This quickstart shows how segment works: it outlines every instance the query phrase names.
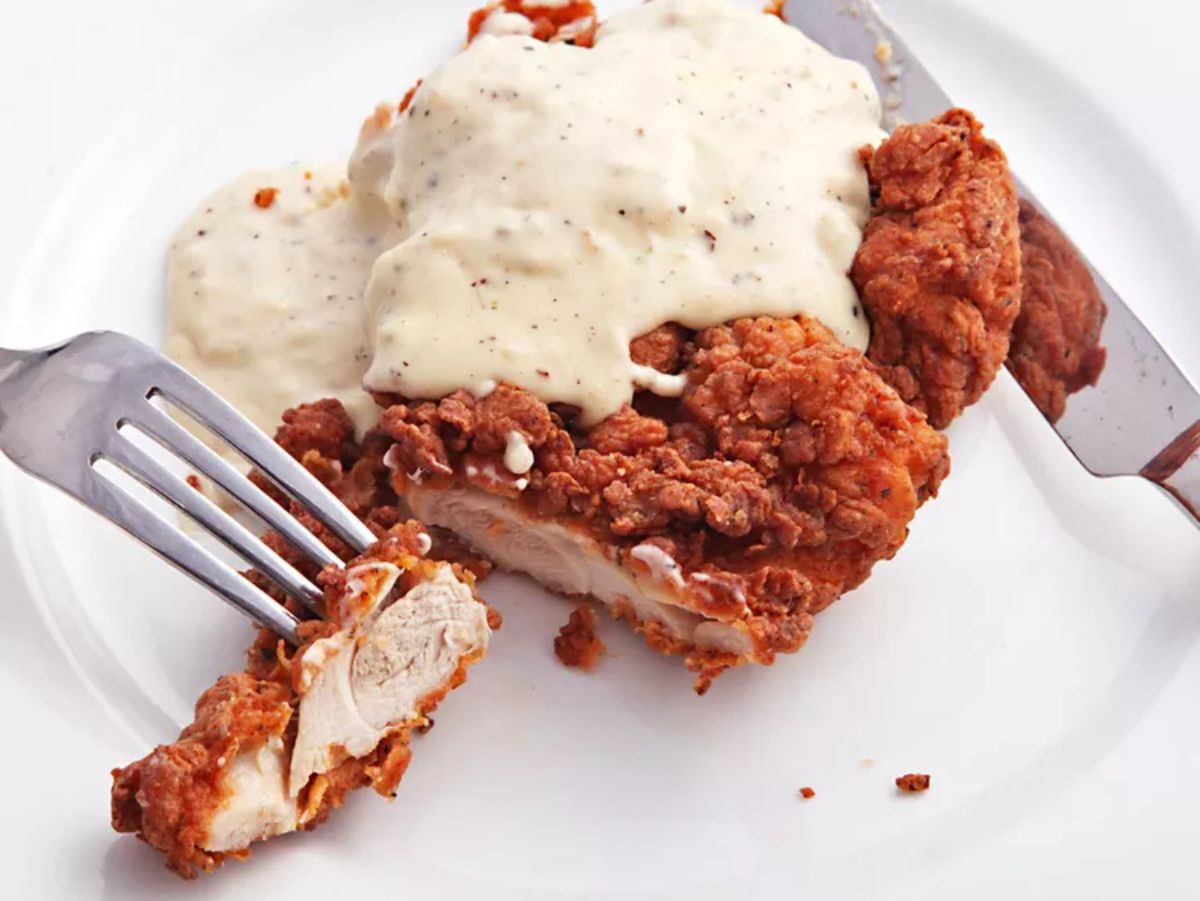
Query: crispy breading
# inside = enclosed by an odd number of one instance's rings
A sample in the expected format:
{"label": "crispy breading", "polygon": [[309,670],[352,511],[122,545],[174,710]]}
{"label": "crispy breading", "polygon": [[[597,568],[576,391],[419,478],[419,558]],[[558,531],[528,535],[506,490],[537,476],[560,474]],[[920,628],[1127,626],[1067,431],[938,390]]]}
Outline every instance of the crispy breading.
{"label": "crispy breading", "polygon": [[124,768],[114,769],[111,799],[112,826],[117,832],[136,832],[142,840],[166,853],[168,867],[188,879],[198,870],[211,871],[227,856],[200,848],[213,814],[226,798],[219,787],[218,775],[240,749],[263,744],[270,735],[282,735],[293,713],[289,687],[240,673],[223,676],[197,700],[194,719],[173,744],[160,746],[145,757]]}
{"label": "crispy breading", "polygon": [[[763,317],[703,330],[681,343],[681,361],[688,382],[681,400],[653,398],[654,414],[638,411],[642,398],[586,432],[574,431],[542,401],[517,386],[502,384],[482,399],[460,390],[441,400],[397,403],[384,412],[380,427],[397,442],[390,454],[399,492],[413,478],[426,487],[466,483],[512,500],[526,517],[580,528],[613,554],[648,541],[679,564],[682,575],[703,574],[706,590],[691,597],[692,608],[703,617],[743,624],[754,642],[753,660],[769,664],[775,653],[798,650],[811,629],[811,615],[865,580],[875,562],[891,557],[902,544],[915,509],[934,493],[949,468],[945,439],[888,387],[861,354],[838,343],[828,330],[811,318],[775,319]],[[534,451],[534,468],[518,478],[504,470],[504,452],[510,434],[517,431]],[[742,660],[722,654],[720,661],[662,637],[655,647],[687,655],[690,668],[710,675]]]}
{"label": "crispy breading", "polygon": [[981,124],[968,112],[955,108],[928,123],[900,126],[875,152],[864,151],[873,197],[872,215],[850,273],[873,325],[868,356],[904,399],[926,413],[934,427],[943,428],[987,389],[1008,354],[1010,334],[1020,307],[1020,258],[1017,196],[1005,156],[998,145],[983,136]]}
{"label": "crispy breading", "polygon": [[1020,207],[1022,270],[1022,308],[1015,324],[1007,366],[1048,420],[1057,421],[1064,412],[1069,395],[1097,382],[1107,357],[1099,338],[1108,311],[1088,267],[1067,237],[1032,205],[1022,200]]}
{"label": "crispy breading", "polygon": [[[116,832],[131,832],[165,854],[168,867],[186,879],[214,869],[229,857],[246,857],[249,849],[222,852],[205,850],[210,826],[231,792],[224,777],[240,752],[255,752],[273,739],[290,758],[300,700],[296,685],[296,665],[313,642],[339,631],[337,622],[311,619],[300,624],[301,646],[289,649],[275,636],[261,630],[250,655],[249,671],[222,676],[197,702],[193,722],[184,728],[175,743],[159,746],[139,761],[112,771],[111,820]],[[350,790],[370,785],[385,796],[392,797],[412,755],[408,745],[413,730],[421,728],[446,694],[466,680],[466,668],[482,654],[463,657],[448,678],[417,702],[417,719],[388,732],[373,750],[360,758],[348,757],[314,778],[297,793],[299,828],[309,830],[324,821]],[[421,524],[411,521],[396,525],[365,553],[347,561],[347,567],[365,563],[391,563],[402,570],[394,590],[401,596],[432,575],[440,565],[421,557],[429,544]],[[349,592],[347,569],[329,567],[316,577],[325,594],[327,609]],[[306,420],[319,432],[331,407],[311,406],[288,418],[304,429]],[[499,628],[500,617],[488,607],[488,628]],[[473,587],[473,579],[457,566],[454,573]]]}

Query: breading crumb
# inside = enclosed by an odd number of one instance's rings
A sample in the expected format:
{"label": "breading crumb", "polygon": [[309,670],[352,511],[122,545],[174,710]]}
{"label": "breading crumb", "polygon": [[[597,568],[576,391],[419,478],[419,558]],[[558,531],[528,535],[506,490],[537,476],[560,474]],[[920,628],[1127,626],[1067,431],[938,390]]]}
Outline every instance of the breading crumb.
{"label": "breading crumb", "polygon": [[896,778],[895,782],[897,787],[901,792],[908,793],[918,793],[926,791],[930,786],[931,780],[931,776],[927,774],[922,774],[910,773]]}
{"label": "breading crumb", "polygon": [[596,621],[595,613],[589,606],[581,604],[572,612],[568,621],[560,630],[554,641],[555,654],[565,666],[587,670],[591,670],[605,652],[605,645],[595,633]]}

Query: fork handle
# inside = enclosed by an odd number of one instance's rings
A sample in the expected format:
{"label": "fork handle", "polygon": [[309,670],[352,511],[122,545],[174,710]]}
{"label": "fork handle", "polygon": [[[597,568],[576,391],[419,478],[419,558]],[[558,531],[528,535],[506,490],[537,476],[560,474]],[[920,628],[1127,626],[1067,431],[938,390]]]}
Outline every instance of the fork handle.
{"label": "fork handle", "polygon": [[1192,517],[1196,524],[1200,527],[1200,420],[1197,420],[1141,470],[1140,474],[1162,488]]}

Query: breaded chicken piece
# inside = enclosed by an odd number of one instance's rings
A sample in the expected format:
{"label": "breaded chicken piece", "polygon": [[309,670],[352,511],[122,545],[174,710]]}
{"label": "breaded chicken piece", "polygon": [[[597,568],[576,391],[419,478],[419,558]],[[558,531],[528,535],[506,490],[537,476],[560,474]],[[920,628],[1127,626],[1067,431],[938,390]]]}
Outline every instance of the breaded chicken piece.
{"label": "breaded chicken piece", "polygon": [[873,327],[867,355],[904,400],[926,413],[935,428],[944,428],[967,406],[979,399],[1008,355],[1010,334],[1020,307],[1020,259],[1017,196],[1005,156],[997,144],[983,137],[981,126],[968,111],[954,109],[926,124],[900,126],[877,150],[864,152],[873,195],[873,210],[851,273]]}
{"label": "breaded chicken piece", "polygon": [[589,430],[578,429],[567,410],[554,410],[521,388],[503,384],[482,399],[460,390],[439,401],[396,402],[384,412],[380,427],[397,443],[385,456],[396,489],[423,521],[450,528],[503,568],[525,571],[561,594],[595,596],[635,626],[660,651],[684,655],[701,692],[722,669],[748,661],[770,664],[778,652],[795,651],[806,641],[815,613],[864,580],[877,560],[890,558],[902,544],[915,509],[935,492],[948,467],[945,439],[889,387],[860,353],[843,346],[816,320],[761,318],[703,330],[693,337],[673,325],[632,344],[635,360],[688,377],[681,400],[644,396]]}
{"label": "breaded chicken piece", "polygon": [[133,833],[166,855],[168,866],[185,878],[216,868],[228,857],[246,858],[251,843],[321,823],[351,789],[370,785],[386,797],[392,797],[411,757],[410,736],[430,725],[429,715],[449,691],[466,681],[466,668],[483,656],[495,617],[473,592],[474,578],[454,565],[425,558],[431,542],[420,523],[398,524],[362,556],[321,573],[327,619],[301,623],[302,646],[290,651],[277,638],[269,645],[271,657],[255,654],[253,671],[224,676],[197,701],[194,719],[174,742],[113,773],[111,811],[114,830]]}
{"label": "breaded chicken piece", "polygon": [[1107,309],[1087,266],[1067,237],[1031,204],[1022,200],[1020,207],[1022,270],[1022,308],[1015,324],[1007,366],[1033,401],[1052,423],[1062,416],[1069,395],[1096,383],[1104,366],[1107,352],[1099,343]]}

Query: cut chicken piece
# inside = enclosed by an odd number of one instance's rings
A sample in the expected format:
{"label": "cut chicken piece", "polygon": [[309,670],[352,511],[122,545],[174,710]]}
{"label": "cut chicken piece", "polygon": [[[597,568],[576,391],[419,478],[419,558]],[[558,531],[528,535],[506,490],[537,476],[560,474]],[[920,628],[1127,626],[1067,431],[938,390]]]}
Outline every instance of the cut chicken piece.
{"label": "cut chicken piece", "polygon": [[[397,602],[380,611],[377,606],[366,613],[359,627],[314,641],[300,657],[298,730],[290,764],[289,792],[295,798],[315,775],[326,773],[347,757],[356,758],[370,754],[398,723],[411,723],[421,719],[424,701],[458,671],[461,660],[483,651],[488,633],[486,610],[474,597],[468,584],[455,575],[449,564],[439,564],[428,580],[413,587]],[[366,596],[373,600],[387,596],[401,571],[387,564],[375,564],[378,589],[369,589]],[[349,571],[352,578],[363,579],[362,566]]]}
{"label": "cut chicken piece", "polygon": [[225,767],[218,780],[218,791],[225,796],[209,822],[205,839],[201,839],[201,847],[208,852],[236,852],[263,838],[295,830],[299,824],[299,812],[296,801],[288,792],[286,748],[280,735],[272,735],[257,748],[239,751]]}
{"label": "cut chicken piece", "polygon": [[281,651],[277,678],[258,678],[246,673],[223,677],[198,703],[195,720],[173,745],[161,746],[138,762],[113,772],[113,825],[118,831],[134,833],[166,854],[168,865],[186,878],[219,865],[225,856],[245,856],[251,843],[319,823],[350,789],[368,784],[391,797],[408,761],[410,731],[428,725],[427,717],[449,690],[464,682],[466,667],[484,655],[491,630],[490,610],[473,593],[474,578],[454,564],[423,559],[430,546],[428,535],[415,522],[396,527],[364,555],[343,569],[331,568],[322,573],[328,621],[311,621],[300,626],[306,643],[289,656]]}
{"label": "cut chicken piece", "polygon": [[680,399],[641,397],[590,429],[581,427],[575,410],[543,402],[519,387],[503,383],[481,398],[460,390],[436,402],[398,400],[382,414],[380,429],[396,442],[382,458],[394,488],[426,522],[452,531],[503,568],[530,574],[559,594],[595,596],[635,627],[657,651],[683,655],[702,693],[720,671],[745,662],[771,664],[776,654],[798,650],[809,636],[813,615],[865,580],[875,563],[891,557],[904,542],[913,513],[935,492],[948,469],[945,439],[891,389],[861,353],[843,346],[816,320],[761,317],[694,332],[668,325],[632,342],[631,358],[682,381]]}
{"label": "cut chicken piece", "polygon": [[503,569],[528,574],[548,588],[563,595],[595,598],[644,631],[649,627],[668,642],[741,661],[754,658],[753,641],[744,621],[722,622],[699,614],[709,593],[705,574],[694,573],[685,578],[678,564],[657,545],[642,542],[629,549],[603,545],[585,531],[548,520],[539,520],[511,499],[466,485],[438,490],[411,485],[405,496],[415,515],[428,523],[454,531]]}

